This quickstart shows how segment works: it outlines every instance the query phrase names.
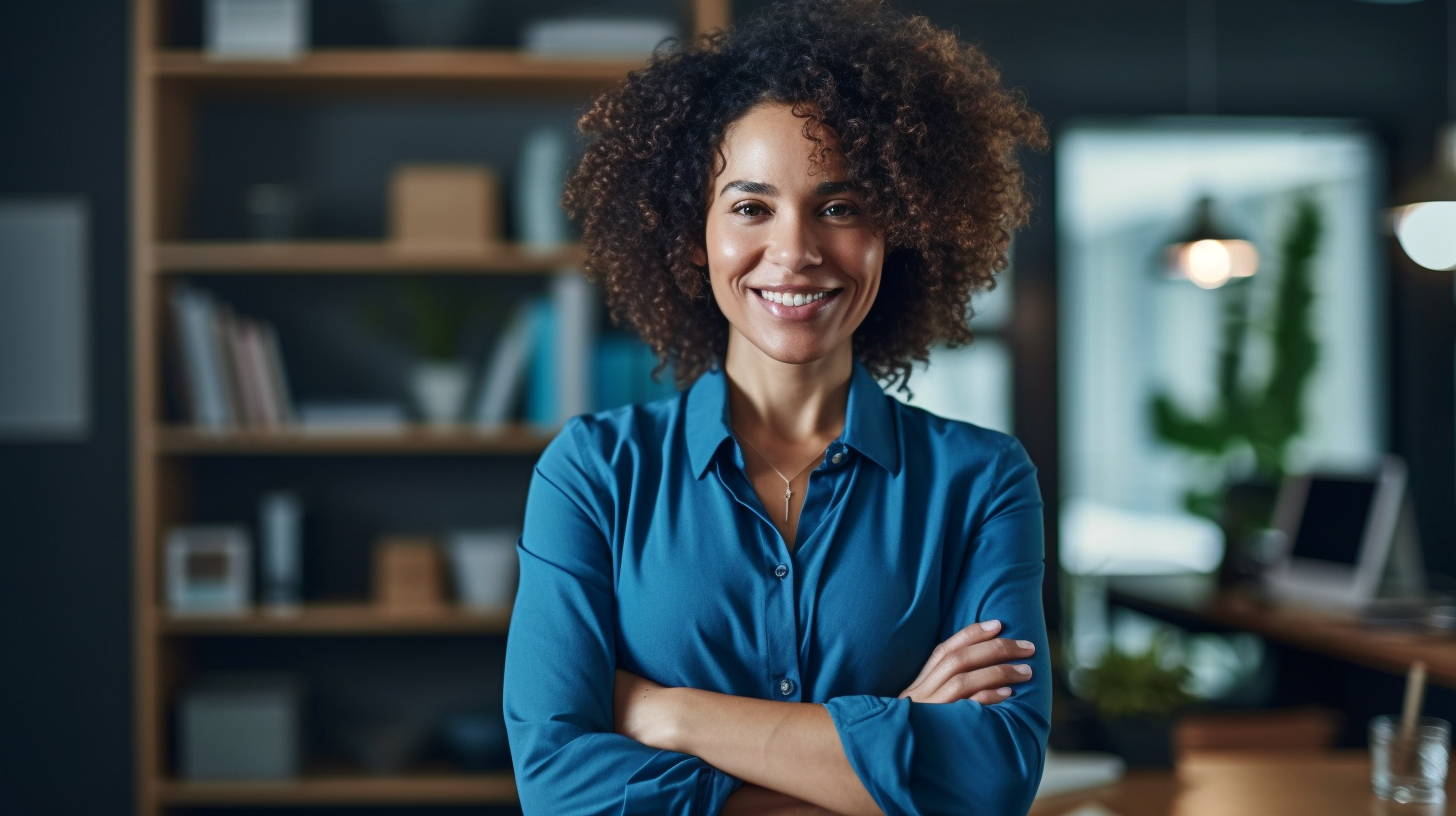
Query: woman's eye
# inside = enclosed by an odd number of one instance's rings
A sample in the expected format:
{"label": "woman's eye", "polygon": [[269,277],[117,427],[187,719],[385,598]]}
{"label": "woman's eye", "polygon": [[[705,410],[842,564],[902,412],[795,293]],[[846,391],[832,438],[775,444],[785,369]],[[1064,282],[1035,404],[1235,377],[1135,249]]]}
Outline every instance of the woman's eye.
{"label": "woman's eye", "polygon": [[824,214],[831,217],[847,217],[857,214],[857,210],[851,205],[842,202],[829,205],[824,211]]}
{"label": "woman's eye", "polygon": [[757,204],[745,203],[734,207],[732,211],[735,213],[745,217],[757,217],[766,214],[766,209]]}

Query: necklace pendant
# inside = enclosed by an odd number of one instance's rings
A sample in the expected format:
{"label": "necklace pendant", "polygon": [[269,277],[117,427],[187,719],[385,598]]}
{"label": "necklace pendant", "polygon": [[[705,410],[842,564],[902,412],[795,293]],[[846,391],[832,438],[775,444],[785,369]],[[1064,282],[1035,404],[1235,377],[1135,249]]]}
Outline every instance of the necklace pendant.
{"label": "necklace pendant", "polygon": [[786,523],[789,519],[790,505],[790,501],[792,494],[792,489],[786,486],[785,499],[785,515],[784,519]]}

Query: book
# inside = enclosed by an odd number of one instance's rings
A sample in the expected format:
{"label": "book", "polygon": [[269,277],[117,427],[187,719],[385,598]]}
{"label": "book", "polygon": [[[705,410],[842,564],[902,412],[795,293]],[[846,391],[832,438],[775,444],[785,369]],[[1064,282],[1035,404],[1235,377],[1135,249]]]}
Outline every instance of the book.
{"label": "book", "polygon": [[590,285],[576,271],[561,271],[553,282],[551,296],[534,304],[531,311],[532,361],[526,413],[527,422],[542,428],[558,428],[573,416],[590,411],[592,407],[592,360],[596,329],[596,305]]}
{"label": "book", "polygon": [[174,313],[177,319],[188,388],[192,422],[203,429],[220,431],[235,424],[215,327],[214,306],[210,297],[203,292],[180,286],[173,294]]}
{"label": "book", "polygon": [[510,321],[502,331],[482,373],[472,416],[477,425],[488,427],[502,425],[510,420],[512,410],[518,400],[525,381],[527,366],[531,356],[532,334],[532,302],[528,301],[517,308]]}
{"label": "book", "polygon": [[260,329],[260,338],[265,360],[265,370],[274,402],[274,407],[280,425],[289,425],[296,421],[292,394],[288,381],[276,330],[271,323],[263,323]]}

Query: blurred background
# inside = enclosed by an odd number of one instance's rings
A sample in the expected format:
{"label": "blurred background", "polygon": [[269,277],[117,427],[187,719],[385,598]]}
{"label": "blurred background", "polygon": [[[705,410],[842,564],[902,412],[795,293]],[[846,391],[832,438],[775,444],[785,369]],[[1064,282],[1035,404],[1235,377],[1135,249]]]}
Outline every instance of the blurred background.
{"label": "blurred background", "polygon": [[[662,39],[714,28],[763,6],[755,0],[80,0],[0,5],[0,625],[5,717],[0,782],[15,813],[348,813],[516,813],[499,716],[499,680],[518,526],[532,463],[565,416],[673,394],[644,347],[610,323],[556,202],[578,147],[573,125],[595,92],[626,73]],[[1405,206],[1452,199],[1456,112],[1456,2],[1335,0],[948,0],[895,3],[983,47],[1049,125],[1052,150],[1023,157],[1036,207],[997,289],[977,299],[972,347],[936,350],[901,399],[1019,436],[1038,467],[1047,520],[1047,607],[1060,671],[1054,748],[1111,750],[1143,762],[1111,722],[1152,722],[1166,762],[1170,729],[1220,710],[1291,717],[1321,745],[1363,746],[1365,719],[1397,708],[1404,653],[1371,661],[1280,633],[1228,595],[1268,568],[1274,498],[1290,473],[1369,474],[1389,454],[1401,457],[1428,588],[1456,589],[1456,309],[1456,205]],[[1428,694],[1432,713],[1456,715],[1456,669]]]}

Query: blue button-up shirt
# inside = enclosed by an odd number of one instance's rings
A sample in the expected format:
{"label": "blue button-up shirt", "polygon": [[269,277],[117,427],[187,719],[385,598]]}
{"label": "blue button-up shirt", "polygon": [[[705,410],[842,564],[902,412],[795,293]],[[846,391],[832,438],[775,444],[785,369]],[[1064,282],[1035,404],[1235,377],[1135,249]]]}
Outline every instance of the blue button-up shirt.
{"label": "blue button-up shirt", "polygon": [[[743,454],[729,430],[727,385],[722,371],[709,372],[676,398],[574,418],[553,441],[536,465],[519,542],[520,581],[506,649],[504,708],[521,803],[527,814],[716,814],[741,782],[694,756],[651,748],[613,731],[614,670],[620,667],[662,684],[772,700],[825,704],[850,764],[886,814],[1025,814],[1043,769],[1051,701],[1050,670],[1041,595],[1043,572],[1042,508],[1033,466],[1015,438],[896,402],[858,362],[850,382],[845,428],[808,479],[794,548],[781,538],[744,472]],[[936,645],[973,621],[1003,620],[1002,636],[1034,641],[1033,677],[999,705],[915,703],[896,696],[912,682]]]}

